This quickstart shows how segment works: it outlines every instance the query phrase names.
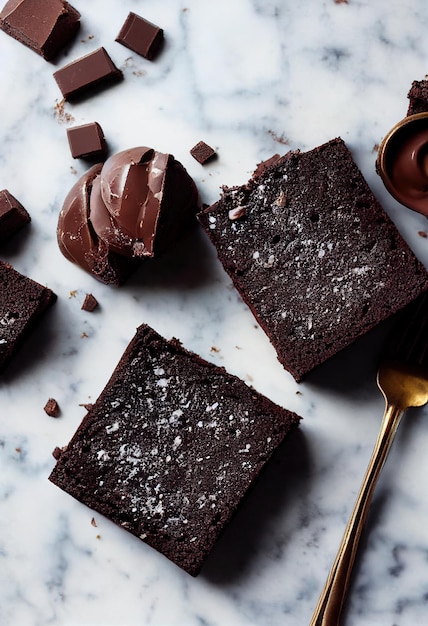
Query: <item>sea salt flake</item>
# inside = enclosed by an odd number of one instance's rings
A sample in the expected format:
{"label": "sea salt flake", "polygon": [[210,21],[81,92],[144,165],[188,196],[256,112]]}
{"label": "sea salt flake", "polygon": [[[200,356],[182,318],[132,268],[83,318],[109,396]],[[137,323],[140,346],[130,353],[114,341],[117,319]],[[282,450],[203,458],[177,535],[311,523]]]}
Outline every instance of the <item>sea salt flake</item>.
{"label": "sea salt flake", "polygon": [[119,430],[119,424],[117,421],[112,424],[105,427],[107,434],[110,434]]}

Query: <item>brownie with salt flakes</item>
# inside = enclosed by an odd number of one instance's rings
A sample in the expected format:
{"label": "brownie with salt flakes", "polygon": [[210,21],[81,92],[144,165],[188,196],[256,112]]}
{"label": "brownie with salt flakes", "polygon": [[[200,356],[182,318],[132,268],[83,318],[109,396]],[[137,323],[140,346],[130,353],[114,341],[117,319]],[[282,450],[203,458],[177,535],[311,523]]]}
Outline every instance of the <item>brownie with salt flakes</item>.
{"label": "brownie with salt flakes", "polygon": [[371,191],[342,139],[336,138],[308,152],[291,151],[282,157],[275,157],[260,166],[247,184],[240,187],[225,188],[219,201],[199,215],[199,220],[216,248],[220,260],[241,295],[270,339],[283,366],[299,381],[312,370],[407,304],[428,288],[428,274],[407,245]]}
{"label": "brownie with salt flakes", "polygon": [[198,573],[217,539],[269,458],[290,430],[298,425],[300,418],[253,390],[237,377],[189,352],[176,340],[167,341],[147,325],[139,327],[98,400],[93,404],[67,447],[54,449],[57,463],[50,476],[51,481],[86,505],[129,531],[163,554],[191,575]]}
{"label": "brownie with salt flakes", "polygon": [[36,324],[46,311],[55,301],[57,297],[50,289],[23,275],[14,269],[10,264],[0,261],[0,372],[5,370],[9,363],[28,336],[35,331]]}

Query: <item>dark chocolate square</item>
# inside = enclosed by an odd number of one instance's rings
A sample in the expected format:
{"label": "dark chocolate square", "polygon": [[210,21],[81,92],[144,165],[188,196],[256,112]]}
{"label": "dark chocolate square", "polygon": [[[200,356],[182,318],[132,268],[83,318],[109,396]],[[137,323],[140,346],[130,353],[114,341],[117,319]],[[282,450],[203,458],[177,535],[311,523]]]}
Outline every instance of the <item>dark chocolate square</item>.
{"label": "dark chocolate square", "polygon": [[190,151],[190,153],[200,164],[204,164],[208,161],[212,159],[216,156],[216,151],[210,146],[203,141],[199,141]]}
{"label": "dark chocolate square", "polygon": [[107,146],[102,128],[96,121],[88,124],[67,128],[67,136],[71,153],[74,158],[78,158],[100,162],[105,160],[107,155]]}
{"label": "dark chocolate square", "polygon": [[102,47],[70,63],[56,71],[53,75],[63,95],[66,100],[71,100],[102,86],[122,80],[123,76],[122,72],[116,67],[105,49]]}
{"label": "dark chocolate square", "polygon": [[164,40],[163,30],[151,22],[130,11],[116,39],[116,41],[149,60],[153,60],[160,50]]}

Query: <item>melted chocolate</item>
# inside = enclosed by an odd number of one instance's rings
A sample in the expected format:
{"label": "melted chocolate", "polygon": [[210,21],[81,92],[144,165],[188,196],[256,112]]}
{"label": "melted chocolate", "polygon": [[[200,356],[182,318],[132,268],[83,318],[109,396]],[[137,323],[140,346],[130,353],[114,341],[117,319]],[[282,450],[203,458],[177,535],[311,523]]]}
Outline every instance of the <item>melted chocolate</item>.
{"label": "melted chocolate", "polygon": [[385,185],[392,195],[401,203],[411,209],[428,216],[428,116],[425,112],[407,117],[395,127],[385,139],[380,151],[377,166]]}
{"label": "melted chocolate", "polygon": [[158,152],[150,148],[139,147],[119,152],[111,157],[103,164],[96,164],[78,180],[67,196],[59,216],[58,229],[58,241],[60,249],[67,258],[106,283],[118,283],[123,282],[118,274],[118,266],[134,268],[138,259],[150,258],[163,251],[182,233],[190,218],[194,218],[199,206],[196,186],[182,165],[171,155]]}

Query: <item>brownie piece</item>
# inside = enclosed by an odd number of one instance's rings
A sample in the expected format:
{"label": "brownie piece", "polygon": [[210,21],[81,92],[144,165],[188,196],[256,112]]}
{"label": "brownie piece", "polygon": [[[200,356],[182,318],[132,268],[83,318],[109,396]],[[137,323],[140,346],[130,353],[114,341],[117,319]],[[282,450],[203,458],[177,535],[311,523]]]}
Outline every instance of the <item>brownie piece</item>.
{"label": "brownie piece", "polygon": [[420,81],[413,81],[410,89],[408,93],[409,104],[408,106],[407,115],[410,115],[418,113],[427,112],[428,110],[428,80],[425,79]]}
{"label": "brownie piece", "polygon": [[280,362],[298,381],[310,371],[412,300],[428,287],[428,273],[406,244],[372,193],[343,141],[337,138],[306,153],[292,151],[259,167],[255,176],[244,186],[224,189],[220,200],[199,215],[199,219],[217,250],[219,258],[242,297],[251,309],[275,348]]}
{"label": "brownie piece", "polygon": [[8,190],[5,189],[0,191],[0,244],[8,240],[25,225],[31,221],[30,215],[22,205]]}
{"label": "brownie piece", "polygon": [[291,429],[298,425],[299,417],[275,404],[246,385],[243,381],[188,351],[175,339],[167,341],[145,324],[138,329],[103,391],[82,422],[69,444],[62,451],[50,477],[51,481],[74,497],[129,531],[162,553],[192,575],[196,575],[225,525],[270,456]]}
{"label": "brownie piece", "polygon": [[105,49],[102,47],[71,62],[56,71],[53,75],[58,85],[65,100],[70,101],[88,94],[96,89],[115,83],[123,79],[123,74],[121,70],[117,68]]}
{"label": "brownie piece", "polygon": [[0,372],[5,368],[25,337],[32,331],[36,323],[49,306],[56,300],[56,296],[50,289],[19,273],[10,265],[0,260]]}
{"label": "brownie piece", "polygon": [[47,60],[53,60],[62,49],[72,41],[80,28],[80,13],[64,0],[50,0],[41,2],[40,0],[9,0],[5,5],[0,13],[0,28],[18,41],[27,46]]}
{"label": "brownie piece", "polygon": [[116,41],[149,60],[153,60],[158,54],[163,44],[164,40],[163,30],[156,25],[136,14],[130,11],[116,39]]}

